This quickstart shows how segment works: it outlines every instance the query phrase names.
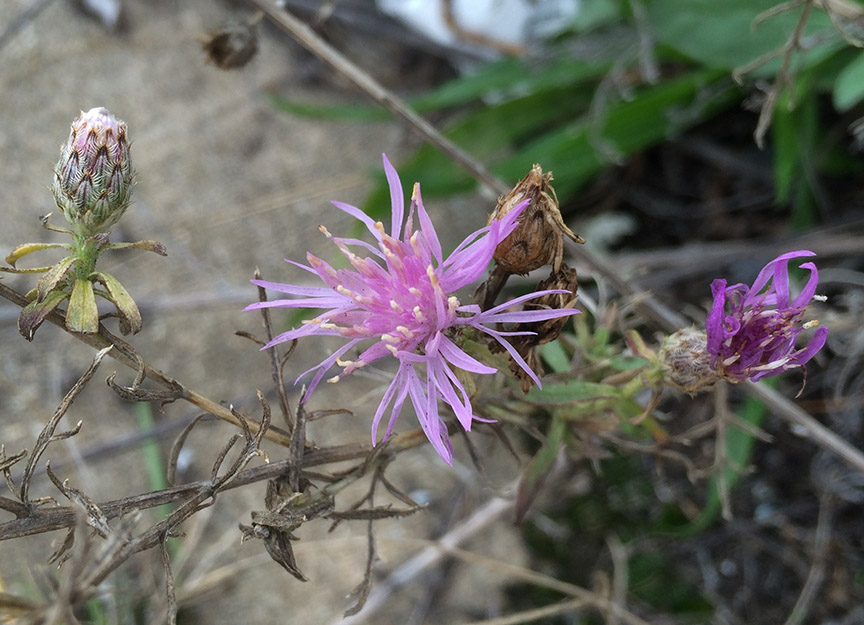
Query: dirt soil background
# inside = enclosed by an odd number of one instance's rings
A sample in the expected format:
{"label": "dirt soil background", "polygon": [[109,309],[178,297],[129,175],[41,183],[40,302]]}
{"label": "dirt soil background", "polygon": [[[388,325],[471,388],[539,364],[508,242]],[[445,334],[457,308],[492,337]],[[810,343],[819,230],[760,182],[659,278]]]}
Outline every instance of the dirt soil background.
{"label": "dirt soil background", "polygon": [[[284,36],[264,27],[258,57],[242,71],[224,72],[205,62],[198,37],[232,17],[249,14],[238,4],[205,0],[126,2],[125,29],[113,34],[66,2],[52,2],[0,51],[0,185],[4,190],[0,248],[4,255],[23,242],[60,240],[40,227],[39,216],[55,210],[54,223],[62,225],[49,190],[59,148],[79,111],[102,105],[128,123],[137,178],[133,203],[111,240],[158,239],[168,248],[167,258],[143,252],[122,252],[100,261],[126,285],[143,311],[145,329],[130,340],[152,365],[208,397],[256,413],[255,389],[272,389],[268,359],[234,330],[260,332],[259,316],[241,310],[257,296],[248,280],[257,266],[268,279],[288,281],[295,277],[282,258],[302,259],[306,249],[330,252],[316,227],[323,222],[333,232],[343,231],[349,221],[328,203],[333,198],[359,205],[369,188],[368,172],[379,168],[382,151],[397,160],[412,140],[398,123],[346,124],[294,118],[274,110],[269,93],[288,93],[305,102],[329,104],[364,100],[327,78],[309,82],[306,61]],[[324,522],[302,529],[296,555],[310,582],[301,584],[269,560],[258,540],[241,544],[237,522],[249,523],[249,511],[263,509],[263,484],[226,493],[186,531],[200,536],[188,553],[190,578],[215,577],[193,589],[178,579],[178,591],[186,623],[318,623],[336,620],[353,601],[348,595],[362,579],[365,555],[365,524],[345,524],[330,535]],[[67,427],[83,419],[82,434],[48,450],[54,470],[99,501],[151,490],[138,444],[126,444],[141,431],[135,406],[119,400],[101,381],[115,369],[122,384],[132,383],[132,373],[109,358],[66,418]],[[10,453],[29,447],[65,392],[90,363],[94,351],[47,323],[30,344],[17,335],[15,306],[0,301],[0,440]],[[379,526],[380,571],[387,572],[417,549],[416,541],[445,532],[452,509],[469,510],[492,493],[468,470],[450,470],[427,448],[402,458],[398,485],[431,505],[427,512]],[[387,376],[347,380],[313,402],[313,408],[351,407],[357,417],[325,420],[311,427],[311,437],[332,443],[368,440],[370,419]],[[62,533],[0,543],[0,589],[32,595],[36,584],[30,568],[45,563]],[[140,595],[160,596],[161,566],[155,553],[137,555],[104,589],[121,607]],[[495,577],[467,570],[451,579],[451,619],[485,614],[495,600]],[[205,478],[216,452],[234,431],[214,422],[193,434],[181,481]],[[453,224],[445,236],[451,245],[483,221],[490,200],[474,198],[458,204],[432,206],[433,218]],[[360,39],[348,41],[385,81],[399,75],[401,48]],[[501,520],[479,543],[487,555],[518,563],[522,549],[509,523]],[[155,418],[167,431],[160,441],[166,451],[174,435],[197,411],[176,403]],[[398,622],[405,620],[421,590],[414,588],[387,608]],[[28,0],[6,0],[0,4],[0,25],[6,25],[32,3]],[[301,346],[292,363],[304,369],[321,358],[315,347]],[[3,276],[4,283],[26,292],[34,281],[28,276]],[[35,496],[57,495],[43,473],[34,485]],[[505,467],[499,483],[506,484],[518,471],[513,463]],[[284,458],[283,449],[268,447],[272,460]],[[60,258],[48,251],[34,263]]]}

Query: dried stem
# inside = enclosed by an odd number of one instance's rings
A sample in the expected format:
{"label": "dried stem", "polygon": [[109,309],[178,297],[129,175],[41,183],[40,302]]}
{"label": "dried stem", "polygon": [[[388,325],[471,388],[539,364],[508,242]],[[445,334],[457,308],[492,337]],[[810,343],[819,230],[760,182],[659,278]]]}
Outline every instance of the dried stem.
{"label": "dried stem", "polygon": [[[108,519],[124,515],[133,510],[143,510],[190,498],[211,486],[211,480],[204,480],[160,490],[99,503],[99,507]],[[74,511],[71,507],[54,507],[46,509],[34,509],[27,517],[0,524],[0,541],[67,528],[75,524]],[[306,468],[339,462],[366,458],[373,450],[370,444],[349,444],[305,451],[303,464]],[[240,471],[229,483],[222,485],[224,491],[287,474],[293,461],[288,459]],[[393,435],[387,445],[388,453],[394,453],[418,446],[427,440],[421,429]]]}
{"label": "dried stem", "polygon": [[400,98],[385,88],[365,71],[328,44],[307,25],[287,11],[278,7],[268,0],[245,0],[263,12],[276,25],[292,36],[303,46],[348,79],[378,103],[409,123],[423,138],[439,149],[464,168],[479,182],[500,195],[510,190],[507,185],[498,179],[479,162],[444,136],[431,124],[418,114]]}
{"label": "dried stem", "polygon": [[[147,378],[174,394],[173,396],[188,402],[215,416],[236,426],[242,427],[241,419],[225,407],[186,387],[176,380],[149,366],[132,346],[113,334],[100,324],[98,334],[70,333],[75,338],[99,350],[114,346],[108,355],[137,372],[140,379]],[[0,282],[0,296],[23,308],[28,302],[24,295]],[[266,436],[268,440],[286,447],[290,445],[290,437],[282,432],[275,430],[269,430]],[[47,317],[48,321],[65,330],[65,318],[59,311],[53,311]],[[256,432],[259,426],[253,423],[249,426]]]}

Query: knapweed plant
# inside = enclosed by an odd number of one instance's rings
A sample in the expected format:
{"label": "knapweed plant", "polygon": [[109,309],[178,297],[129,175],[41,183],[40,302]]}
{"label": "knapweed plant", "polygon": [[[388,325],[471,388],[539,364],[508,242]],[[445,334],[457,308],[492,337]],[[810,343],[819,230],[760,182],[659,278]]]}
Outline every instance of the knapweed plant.
{"label": "knapweed plant", "polygon": [[[125,124],[103,109],[92,109],[75,120],[55,170],[54,197],[70,228],[44,227],[72,238],[72,243],[32,243],[18,246],[7,258],[6,272],[44,274],[24,299],[18,294],[20,332],[29,340],[48,315],[66,301],[65,328],[86,342],[101,339],[99,355],[42,430],[32,450],[8,457],[0,444],[0,467],[13,498],[0,496],[0,508],[17,516],[14,522],[0,524],[0,540],[24,532],[64,528],[70,533],[52,558],[61,562],[75,546],[85,554],[104,538],[104,558],[75,569],[54,601],[73,605],[92,596],[108,574],[134,552],[161,545],[169,587],[173,584],[166,542],[186,520],[228,488],[268,479],[264,510],[251,512],[251,525],[240,524],[243,539],[260,539],[271,558],[297,579],[307,580],[292,551],[296,533],[306,521],[368,521],[368,563],[354,611],[360,610],[368,594],[375,558],[373,521],[410,515],[421,508],[384,475],[398,453],[428,441],[447,465],[455,462],[451,434],[492,426],[519,459],[520,480],[515,499],[516,519],[522,519],[561,455],[597,460],[614,444],[688,462],[688,476],[701,477],[727,469],[721,464],[699,474],[682,453],[666,448],[673,442],[654,410],[666,385],[694,394],[722,387],[723,382],[755,381],[791,370],[802,371],[826,342],[827,328],[817,328],[806,342],[800,335],[818,324],[809,318],[808,304],[817,297],[818,271],[811,260],[799,266],[810,275],[799,292],[793,287],[788,262],[815,256],[805,249],[780,255],[764,267],[751,286],[716,279],[705,293],[714,297],[703,328],[686,328],[670,334],[655,351],[634,331],[625,338],[597,315],[579,314],[577,272],[565,263],[565,242],[584,243],[563,221],[549,173],[536,164],[486,217],[478,214],[479,227],[447,254],[416,182],[408,200],[396,169],[383,157],[390,198],[390,223],[378,222],[354,205],[332,202],[366,228],[365,239],[334,236],[322,225],[320,231],[342,255],[333,263],[307,252],[304,263],[287,260],[300,278],[290,284],[254,278],[260,300],[248,306],[264,319],[265,338],[242,333],[268,351],[285,428],[272,427],[269,401],[259,390],[260,420],[210,400],[151,367],[135,349],[99,327],[97,295],[112,302],[124,333],[141,331],[141,314],[126,290],[115,278],[95,267],[106,250],[134,248],[165,254],[157,242],[110,243],[109,231],[129,207],[133,177]],[[37,462],[50,446],[77,434],[81,424],[64,433],[56,429],[72,402],[109,353],[139,373],[131,388],[108,382],[122,398],[135,401],[184,400],[242,429],[218,451],[209,478],[185,485],[173,485],[180,451],[201,416],[190,421],[172,449],[168,472],[173,488],[100,504],[46,468],[49,478],[78,514],[46,515],[29,493]],[[327,402],[324,381],[334,383],[369,365],[395,369],[370,420],[372,443],[314,446],[306,442],[306,421],[319,417],[362,418],[337,407],[313,411],[311,404]],[[278,354],[284,345],[314,337],[337,337],[344,343],[312,366],[300,366],[292,377],[307,385],[293,411],[282,372],[293,350]],[[14,265],[27,254],[57,247],[70,253],[53,266],[25,270]],[[270,314],[277,308],[313,310],[299,326],[274,335]],[[176,501],[177,505],[165,518],[139,533],[134,527],[137,510]],[[347,505],[338,497],[344,488],[367,476],[372,483],[363,499]],[[397,433],[396,425],[409,403],[420,427]],[[530,459],[523,443],[511,444],[507,429],[538,439]],[[404,506],[373,505],[379,485]],[[49,602],[28,607],[34,618],[59,611]],[[505,291],[509,277],[527,275],[517,296]],[[265,437],[282,447],[284,458],[260,448]],[[9,469],[27,457],[20,480]],[[270,463],[247,470],[248,463],[263,456]],[[472,460],[479,460],[474,443],[466,436]],[[289,296],[268,302],[267,290]],[[162,390],[141,388],[146,377]],[[242,439],[242,451],[230,453]]]}
{"label": "knapweed plant", "polygon": [[[0,267],[0,271],[15,273],[43,273],[35,288],[26,295],[31,302],[20,312],[18,323],[19,332],[29,341],[50,312],[66,301],[65,322],[68,330],[80,333],[94,333],[98,331],[100,317],[96,299],[97,295],[113,303],[123,334],[136,333],[142,328],[141,316],[136,304],[123,285],[111,274],[95,270],[97,261],[102,252],[115,249],[142,249],[165,256],[165,248],[157,241],[147,241],[110,243],[108,230],[121,219],[131,201],[134,173],[132,166],[126,124],[104,108],[94,108],[81,114],[72,124],[70,135],[61,148],[61,155],[54,171],[53,193],[57,208],[70,224],[71,229],[48,225],[50,214],[41,218],[45,229],[70,236],[73,243],[29,243],[17,246],[6,258],[11,267]],[[23,257],[34,252],[55,248],[67,249],[70,254],[52,266],[22,269],[15,265]]]}

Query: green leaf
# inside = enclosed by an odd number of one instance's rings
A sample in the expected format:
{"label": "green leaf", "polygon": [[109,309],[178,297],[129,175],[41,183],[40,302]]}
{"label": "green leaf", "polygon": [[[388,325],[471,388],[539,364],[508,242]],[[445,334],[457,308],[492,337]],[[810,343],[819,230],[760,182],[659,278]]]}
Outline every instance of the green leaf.
{"label": "green leaf", "polygon": [[52,267],[41,277],[37,283],[37,299],[42,300],[67,276],[70,270],[79,260],[77,257],[69,256],[60,261]]}
{"label": "green leaf", "polygon": [[110,274],[102,272],[96,272],[91,277],[102,284],[107,288],[110,300],[116,307],[121,316],[120,330],[123,334],[136,333],[140,331],[142,327],[142,319],[138,308],[135,302],[123,285],[114,277]]}
{"label": "green leaf", "polygon": [[[726,487],[729,492],[733,490],[748,465],[756,439],[750,432],[731,424],[726,429],[725,440],[716,443],[726,445],[725,453],[727,460],[727,466],[722,469]],[[708,488],[708,498],[700,516],[684,528],[684,534],[691,535],[698,533],[710,526],[717,518],[721,512],[722,504],[718,478],[716,474],[709,479]],[[748,397],[739,416],[743,421],[757,427],[761,426],[767,414],[767,410],[762,402]]]}
{"label": "green leaf", "polygon": [[728,106],[739,98],[739,92],[721,71],[697,71],[655,86],[646,87],[636,92],[630,100],[614,102],[597,118],[581,118],[576,122],[549,132],[522,146],[518,153],[492,168],[498,175],[509,180],[519,180],[534,162],[541,162],[544,170],[554,172],[556,193],[562,202],[574,195],[585,182],[603,168],[638,150],[644,149],[666,138],[693,126]]}
{"label": "green leaf", "polygon": [[620,389],[614,385],[590,382],[573,379],[565,382],[548,382],[544,384],[542,389],[532,388],[526,397],[527,401],[539,406],[547,406],[566,405],[583,402],[620,397]]}
{"label": "green leaf", "polygon": [[36,331],[48,315],[54,309],[70,295],[61,291],[52,291],[42,300],[34,300],[24,307],[18,317],[18,329],[22,336],[29,341],[32,341]]}
{"label": "green leaf", "polygon": [[46,249],[53,249],[60,248],[71,249],[70,244],[58,244],[36,243],[29,243],[20,245],[13,250],[5,259],[13,268],[17,261],[24,256],[28,254]]}
{"label": "green leaf", "polygon": [[75,281],[66,314],[66,327],[70,332],[87,333],[91,334],[98,332],[99,323],[98,312],[92,283],[86,279],[79,279]]}
{"label": "green leaf", "polygon": [[149,240],[141,240],[143,241],[131,242],[126,242],[110,243],[104,246],[102,249],[122,250],[125,249],[134,249],[152,252],[162,256],[167,256],[167,251],[163,244],[157,241]]}
{"label": "green leaf", "polygon": [[[777,0],[654,0],[646,5],[651,32],[663,43],[706,67],[730,70],[742,67],[763,56],[782,47],[793,33],[801,15],[801,9],[786,11],[754,23],[755,17],[779,4]],[[844,45],[841,37],[836,33],[827,14],[823,11],[811,10],[804,31],[805,37],[820,33],[825,36],[823,42],[804,52],[796,55],[796,64],[799,69],[808,68]],[[759,68],[753,73],[758,76],[771,75],[778,70],[781,62],[778,57]]]}
{"label": "green leaf", "polygon": [[[483,66],[475,73],[457,78],[446,83],[428,94],[409,100],[408,104],[415,112],[423,113],[467,105],[478,101],[492,94],[500,102],[547,90],[569,87],[586,80],[597,78],[607,71],[612,62],[584,62],[567,57],[559,59],[545,66],[540,66],[520,59],[510,58]],[[374,122],[392,119],[392,113],[380,107],[356,104],[323,107],[319,105],[302,103],[278,95],[273,97],[274,106],[286,112],[303,117],[328,120],[356,122]]]}
{"label": "green leaf", "polygon": [[848,63],[840,73],[834,85],[833,100],[835,108],[841,112],[846,112],[864,99],[864,51],[860,51],[852,61]]}
{"label": "green leaf", "polygon": [[822,134],[817,96],[809,87],[809,81],[803,76],[796,85],[796,106],[791,108],[789,95],[785,94],[779,98],[775,111],[772,127],[776,200],[779,205],[791,204],[793,225],[799,230],[812,225],[817,221],[816,193],[810,181],[819,178],[817,155],[820,151],[819,142]]}
{"label": "green leaf", "polygon": [[561,341],[555,340],[539,346],[540,354],[542,358],[554,373],[564,373],[570,370],[571,367],[570,358],[564,349]]}
{"label": "green leaf", "polygon": [[567,423],[562,419],[553,418],[550,427],[547,437],[540,449],[531,459],[523,472],[517,487],[515,505],[515,523],[520,524],[539,493],[546,478],[553,467],[566,433]]}

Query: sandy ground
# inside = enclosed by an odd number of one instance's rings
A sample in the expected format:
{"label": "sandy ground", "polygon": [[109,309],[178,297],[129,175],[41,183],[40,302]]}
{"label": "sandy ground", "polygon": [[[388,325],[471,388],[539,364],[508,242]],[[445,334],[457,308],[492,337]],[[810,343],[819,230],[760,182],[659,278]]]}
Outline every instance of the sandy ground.
{"label": "sandy ground", "polygon": [[[132,293],[145,315],[145,329],[131,341],[150,363],[212,399],[254,409],[254,389],[271,385],[267,359],[250,343],[233,335],[234,330],[259,331],[259,318],[240,309],[256,297],[248,280],[257,265],[268,279],[288,281],[295,277],[281,259],[302,257],[306,249],[327,250],[317,229],[320,222],[336,233],[348,223],[328,202],[332,198],[359,204],[370,187],[366,173],[379,167],[382,151],[397,159],[406,149],[406,131],[397,124],[350,125],[293,118],[274,110],[267,93],[277,90],[307,102],[336,103],[363,99],[332,86],[309,87],[298,80],[297,60],[281,37],[265,30],[259,56],[244,71],[224,72],[206,64],[196,38],[232,15],[232,4],[203,0],[128,2],[128,29],[112,35],[66,2],[54,2],[0,51],[0,183],[3,192],[0,246],[4,255],[21,242],[60,240],[40,227],[37,217],[55,209],[49,188],[59,148],[77,111],[103,105],[128,123],[138,183],[132,205],[111,240],[158,239],[168,247],[167,259],[142,252],[120,252],[101,266],[116,275]],[[261,543],[240,544],[237,522],[248,522],[250,510],[262,508],[263,486],[231,492],[218,501],[190,558],[212,568],[242,562],[246,568],[202,598],[185,603],[187,622],[326,622],[337,618],[351,602],[346,596],[362,578],[365,528],[346,526],[329,536],[323,523],[302,528],[297,554],[310,582],[301,585],[265,557]],[[30,345],[16,333],[16,307],[0,301],[0,440],[9,452],[29,447],[62,396],[89,363],[94,351],[52,326],[44,326]],[[81,435],[48,450],[60,473],[99,501],[150,489],[137,445],[118,454],[90,453],[101,445],[137,432],[136,406],[120,401],[100,381],[114,369],[128,385],[132,374],[108,360],[66,418],[85,421]],[[381,528],[381,570],[385,572],[415,549],[407,540],[428,538],[442,527],[439,513],[469,471],[450,470],[427,449],[406,455],[396,476],[403,487],[432,501],[430,511]],[[338,395],[319,396],[317,408],[335,407],[348,398],[357,418],[316,424],[311,436],[325,442],[367,439],[370,411],[386,377],[345,381]],[[0,543],[0,580],[10,592],[31,593],[34,587],[29,568],[47,559],[60,533]],[[493,598],[489,580],[469,569],[459,592],[452,593],[453,618],[483,615]],[[232,433],[229,427],[213,425],[192,437],[190,467],[183,479],[201,479],[218,447]],[[505,521],[483,539],[487,554],[514,560],[520,549]],[[450,242],[477,225],[461,207],[437,205],[432,214],[451,223]],[[156,560],[144,555],[134,561],[140,583],[162,584]],[[27,0],[0,2],[0,25],[5,25],[31,3]],[[320,359],[320,347],[309,345],[300,348],[293,366],[304,369]],[[188,420],[196,411],[187,405],[172,405],[157,420]],[[398,621],[411,611],[413,589],[391,606]],[[25,291],[34,278],[6,275],[4,283]],[[35,495],[57,495],[44,477],[33,486]],[[124,593],[122,583],[110,582],[105,593]],[[29,265],[58,258],[48,251]],[[271,458],[280,459],[281,449],[270,448]]]}

